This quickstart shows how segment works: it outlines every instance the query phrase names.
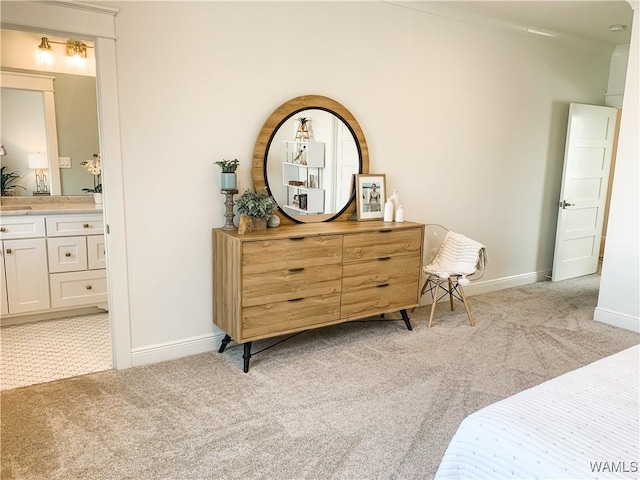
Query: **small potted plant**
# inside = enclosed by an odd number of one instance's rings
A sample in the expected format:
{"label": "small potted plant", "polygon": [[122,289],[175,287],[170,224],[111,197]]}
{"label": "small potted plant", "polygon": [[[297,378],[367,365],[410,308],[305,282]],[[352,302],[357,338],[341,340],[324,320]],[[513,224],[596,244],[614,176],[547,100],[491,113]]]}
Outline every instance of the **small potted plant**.
{"label": "small potted plant", "polygon": [[214,162],[222,168],[221,183],[221,190],[236,190],[237,186],[236,170],[240,162],[236,159],[230,160],[224,160]]}
{"label": "small potted plant", "polygon": [[101,172],[102,167],[100,154],[93,154],[93,159],[84,161],[80,163],[87,171],[93,175],[93,188],[83,188],[82,191],[93,194],[95,204],[102,204],[102,195]]}
{"label": "small potted plant", "polygon": [[6,166],[2,166],[0,169],[1,179],[1,196],[9,196],[13,195],[16,188],[20,188],[26,190],[23,186],[19,185],[10,185],[14,182],[20,178],[19,172],[15,171],[9,173],[5,173]]}
{"label": "small potted plant", "polygon": [[277,208],[275,200],[271,196],[261,193],[247,190],[236,200],[236,205],[241,216],[241,224],[243,221],[242,216],[247,216],[251,218],[252,230],[261,230],[266,229],[268,219]]}

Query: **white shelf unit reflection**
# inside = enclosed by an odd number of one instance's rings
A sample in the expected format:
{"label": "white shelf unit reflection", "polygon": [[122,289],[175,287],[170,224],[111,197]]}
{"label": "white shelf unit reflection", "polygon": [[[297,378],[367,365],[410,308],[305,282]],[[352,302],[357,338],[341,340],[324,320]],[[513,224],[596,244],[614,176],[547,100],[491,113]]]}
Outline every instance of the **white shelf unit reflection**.
{"label": "white shelf unit reflection", "polygon": [[324,213],[324,191],[322,183],[322,179],[325,162],[325,146],[323,142],[300,141],[285,141],[285,160],[282,165],[283,171],[283,183],[286,189],[286,199],[285,211],[294,215],[307,215]]}

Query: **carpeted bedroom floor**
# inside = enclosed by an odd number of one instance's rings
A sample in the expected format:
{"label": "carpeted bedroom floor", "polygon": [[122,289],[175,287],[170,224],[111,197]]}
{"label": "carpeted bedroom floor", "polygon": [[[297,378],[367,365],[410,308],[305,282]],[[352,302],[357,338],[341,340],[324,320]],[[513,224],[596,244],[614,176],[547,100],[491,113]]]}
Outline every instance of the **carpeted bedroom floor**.
{"label": "carpeted bedroom floor", "polygon": [[[428,330],[428,306],[410,313],[415,331],[407,331],[402,321],[354,322],[304,333],[254,357],[249,374],[242,374],[242,348],[232,343],[224,354],[208,353],[128,370],[103,372],[2,392],[1,462],[3,479],[279,479],[432,479],[447,445],[463,418],[477,409],[566,372],[640,343],[640,334],[592,321],[600,278],[594,275],[558,283],[545,282],[474,297],[470,301],[478,326],[470,327],[461,304],[453,314],[444,303],[437,310],[434,328]],[[255,342],[254,351],[273,342]]]}

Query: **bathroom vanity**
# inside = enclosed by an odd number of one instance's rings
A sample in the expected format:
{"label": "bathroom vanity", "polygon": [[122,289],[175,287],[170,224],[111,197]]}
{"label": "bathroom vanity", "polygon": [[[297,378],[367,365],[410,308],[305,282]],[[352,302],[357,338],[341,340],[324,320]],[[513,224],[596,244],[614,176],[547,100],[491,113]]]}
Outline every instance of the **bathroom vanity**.
{"label": "bathroom vanity", "polygon": [[0,310],[4,319],[10,320],[26,315],[58,313],[71,313],[78,308],[95,307],[107,309],[106,263],[102,206],[89,202],[14,203],[3,198],[3,203],[0,207]]}

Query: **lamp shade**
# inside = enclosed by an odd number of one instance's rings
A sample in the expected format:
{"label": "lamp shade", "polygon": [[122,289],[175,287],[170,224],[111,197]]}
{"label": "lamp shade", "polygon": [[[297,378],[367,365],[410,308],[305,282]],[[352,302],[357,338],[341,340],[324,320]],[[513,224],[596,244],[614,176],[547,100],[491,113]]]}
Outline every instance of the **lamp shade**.
{"label": "lamp shade", "polygon": [[46,153],[36,153],[32,154],[28,154],[28,167],[32,169],[44,169],[48,168],[48,157]]}

